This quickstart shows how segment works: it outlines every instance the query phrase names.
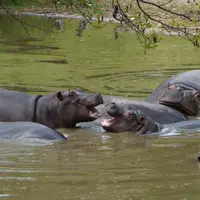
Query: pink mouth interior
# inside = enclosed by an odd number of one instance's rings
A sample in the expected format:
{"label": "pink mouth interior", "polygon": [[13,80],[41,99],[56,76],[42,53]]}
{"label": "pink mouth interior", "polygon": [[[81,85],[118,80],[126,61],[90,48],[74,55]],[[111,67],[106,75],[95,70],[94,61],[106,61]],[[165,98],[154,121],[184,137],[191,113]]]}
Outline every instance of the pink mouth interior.
{"label": "pink mouth interior", "polygon": [[101,115],[96,108],[92,107],[94,108],[87,108],[89,111],[89,116],[97,119],[97,117],[98,119]]}
{"label": "pink mouth interior", "polygon": [[113,117],[110,119],[103,119],[103,122],[102,120],[101,124],[103,127],[108,127],[112,125],[114,123],[120,118],[118,117]]}

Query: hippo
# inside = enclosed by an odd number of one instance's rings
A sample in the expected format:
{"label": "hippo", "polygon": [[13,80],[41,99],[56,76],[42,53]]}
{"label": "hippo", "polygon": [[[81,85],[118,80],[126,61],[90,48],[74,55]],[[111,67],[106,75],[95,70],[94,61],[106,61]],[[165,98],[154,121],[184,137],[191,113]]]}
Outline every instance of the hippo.
{"label": "hippo", "polygon": [[97,93],[95,94],[89,94],[78,91],[60,91],[43,96],[39,94],[35,95],[31,95],[16,91],[0,89],[0,121],[4,122],[8,122],[25,121],[34,122],[42,124],[54,129],[59,128],[71,128],[75,127],[77,122],[85,122],[92,121],[100,117],[100,113],[96,109],[95,107],[104,102],[101,95]]}
{"label": "hippo", "polygon": [[0,122],[0,139],[37,139],[50,140],[54,141],[54,140],[58,141],[67,140],[67,139],[64,135],[59,132],[41,124],[33,122]]}
{"label": "hippo", "polygon": [[121,104],[126,107],[127,106],[133,107],[134,109],[138,109],[145,113],[147,115],[151,117],[154,121],[159,123],[162,124],[169,124],[183,121],[187,121],[187,117],[182,113],[170,107],[161,104],[153,103],[147,101],[137,100],[127,99],[123,97],[117,96],[112,96],[104,95],[102,96],[103,98],[104,104],[98,105],[96,108],[101,115],[102,116],[95,120],[90,123],[84,123],[82,122],[77,124],[77,127],[82,128],[87,128],[95,130],[99,132],[101,132],[102,128],[101,127],[101,122],[103,118],[108,118],[110,117],[107,113],[106,109],[106,105],[111,103],[114,102],[121,105]]}
{"label": "hippo", "polygon": [[173,76],[166,80],[157,87],[149,96],[146,100],[149,102],[154,103],[158,103],[175,109],[187,116],[198,116],[200,113],[200,70],[191,70],[193,71],[184,72]]}
{"label": "hippo", "polygon": [[[187,120],[187,119],[184,114],[174,109],[167,106],[155,103],[147,102],[149,101],[137,100],[127,99],[122,97],[116,96],[109,96],[103,95],[103,98],[104,104],[96,107],[99,112],[101,113],[102,117],[108,117],[106,110],[106,105],[113,102],[120,104],[123,104],[123,106],[129,106],[140,110],[150,117],[155,121],[159,123],[164,124],[174,123]],[[100,118],[97,120],[99,121],[102,119]]]}
{"label": "hippo", "polygon": [[122,132],[129,131],[133,132],[137,135],[147,135],[161,132],[164,128],[168,128],[183,129],[183,130],[188,129],[197,129],[197,127],[200,131],[200,120],[196,120],[184,121],[176,123],[161,125],[160,123],[156,122],[150,117],[138,109],[134,108],[134,107],[129,105],[117,104],[113,102],[106,106],[107,113],[113,118],[109,119],[103,119],[101,123],[101,125],[106,131],[111,132]]}

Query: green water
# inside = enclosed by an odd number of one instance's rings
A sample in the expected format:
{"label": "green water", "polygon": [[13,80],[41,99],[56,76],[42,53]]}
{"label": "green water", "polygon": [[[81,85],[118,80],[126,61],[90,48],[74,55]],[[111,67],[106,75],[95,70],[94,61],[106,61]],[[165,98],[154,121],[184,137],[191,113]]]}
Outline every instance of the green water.
{"label": "green water", "polygon": [[[144,137],[137,137],[130,134],[117,134],[97,133],[91,130],[69,129],[62,132],[70,137],[67,142],[48,145],[28,145],[21,142],[14,142],[0,141],[0,199],[25,199],[44,200],[48,199],[115,200],[133,200],[138,199],[143,200],[169,200],[199,200],[200,192],[199,188],[200,180],[199,166],[195,159],[199,149],[200,137],[170,137],[166,138]],[[99,92],[103,94],[110,94],[128,96],[138,99],[143,99],[162,81],[168,77],[181,71],[196,69],[200,68],[200,60],[199,51],[183,40],[175,37],[171,38],[167,37],[157,48],[144,55],[144,50],[131,32],[119,33],[118,41],[114,39],[114,32],[115,24],[105,24],[103,30],[90,29],[84,32],[81,37],[76,36],[77,20],[65,20],[63,29],[58,29],[49,30],[54,23],[53,19],[34,17],[22,17],[25,21],[48,31],[44,31],[29,27],[28,30],[33,39],[30,39],[20,23],[6,16],[0,16],[0,87],[16,90],[34,94],[39,93],[44,94],[55,91],[78,88],[91,92]]]}

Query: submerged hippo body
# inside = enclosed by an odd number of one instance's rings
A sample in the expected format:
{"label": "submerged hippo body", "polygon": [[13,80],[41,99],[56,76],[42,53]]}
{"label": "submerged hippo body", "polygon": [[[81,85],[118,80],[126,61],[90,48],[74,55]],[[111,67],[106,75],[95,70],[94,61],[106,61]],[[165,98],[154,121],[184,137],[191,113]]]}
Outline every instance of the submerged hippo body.
{"label": "submerged hippo body", "polygon": [[[106,110],[106,105],[112,102],[114,102],[118,104],[122,104],[125,107],[131,107],[134,109],[138,109],[145,113],[145,114],[149,116],[155,121],[161,124],[165,124],[174,123],[187,120],[186,119],[186,118],[183,114],[176,110],[167,106],[159,104],[149,102],[145,101],[139,101],[128,99],[122,98],[124,97],[110,96],[103,96],[104,104],[102,105],[97,106],[98,111],[101,113],[102,117],[108,117]],[[102,119],[100,117],[98,121]]]}
{"label": "submerged hippo body", "polygon": [[61,128],[75,127],[76,123],[81,122],[85,122],[92,121],[98,118],[100,115],[94,107],[98,105],[104,103],[100,94],[88,94],[76,91],[65,91],[49,94],[45,96],[39,95],[34,95],[34,96],[20,92],[0,89],[0,121],[9,122],[23,121],[27,121],[36,122],[47,126],[53,128]]}
{"label": "submerged hippo body", "polygon": [[184,72],[173,76],[166,80],[157,87],[150,95],[147,99],[147,101],[155,103],[159,103],[173,108],[180,111],[181,112],[186,115],[191,116],[196,116],[200,114],[200,100],[199,96],[200,86],[200,70],[194,70],[192,71]]}
{"label": "submerged hippo body", "polygon": [[167,128],[172,129],[183,129],[181,130],[190,129],[197,129],[197,127],[200,131],[200,120],[196,120],[177,122],[178,123],[168,124],[162,125],[152,119],[141,111],[130,106],[126,106],[114,103],[111,103],[106,106],[107,113],[113,118],[111,119],[106,119],[102,120],[101,124],[104,129],[109,132],[123,132],[128,131],[133,132],[137,135],[146,135],[154,133],[161,133],[161,131]]}
{"label": "submerged hippo body", "polygon": [[58,141],[62,140],[66,140],[67,138],[59,132],[41,124],[30,122],[0,122],[0,139],[34,139],[53,140],[58,140]]}

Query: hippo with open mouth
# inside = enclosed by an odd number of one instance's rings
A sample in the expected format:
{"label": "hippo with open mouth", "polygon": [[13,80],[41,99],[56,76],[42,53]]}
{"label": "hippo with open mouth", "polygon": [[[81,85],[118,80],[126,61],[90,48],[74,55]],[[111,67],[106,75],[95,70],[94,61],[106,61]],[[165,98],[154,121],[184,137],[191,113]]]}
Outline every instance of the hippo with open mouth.
{"label": "hippo with open mouth", "polygon": [[95,94],[89,94],[78,91],[60,91],[43,96],[38,94],[39,95],[31,95],[20,92],[8,90],[0,89],[0,121],[5,122],[27,121],[32,122],[36,122],[47,126],[51,128],[70,128],[75,127],[77,122],[87,122],[92,121],[100,117],[100,114],[95,107],[104,102],[101,95],[97,93]]}
{"label": "hippo with open mouth", "polygon": [[178,129],[194,129],[198,128],[200,131],[200,120],[194,120],[186,121],[170,124],[168,124],[162,125],[152,119],[141,111],[129,105],[117,104],[113,102],[113,103],[108,104],[106,107],[107,113],[113,118],[109,119],[103,119],[100,125],[104,128],[103,129],[109,132],[124,132],[128,131],[133,132],[137,135],[146,135],[154,133],[157,133],[161,131],[165,128],[173,128],[171,127]]}
{"label": "hippo with open mouth", "polygon": [[148,102],[157,103],[173,108],[188,116],[198,116],[200,113],[200,70],[194,70],[190,71],[177,74],[166,80],[157,87],[150,95],[147,99]]}
{"label": "hippo with open mouth", "polygon": [[118,104],[123,104],[124,107],[128,106],[140,110],[150,117],[155,121],[161,124],[167,124],[174,123],[187,120],[187,119],[184,114],[170,107],[160,104],[148,102],[149,101],[137,100],[127,99],[123,97],[117,96],[111,96],[103,95],[104,104],[100,105],[96,107],[101,114],[101,118],[95,121],[100,121],[102,117],[108,117],[107,111],[106,109],[106,105],[111,103],[114,102]]}

